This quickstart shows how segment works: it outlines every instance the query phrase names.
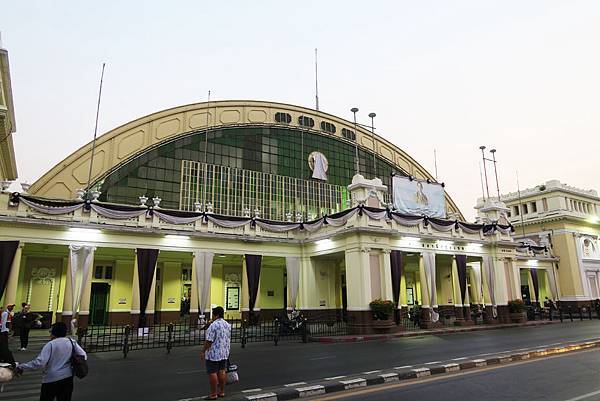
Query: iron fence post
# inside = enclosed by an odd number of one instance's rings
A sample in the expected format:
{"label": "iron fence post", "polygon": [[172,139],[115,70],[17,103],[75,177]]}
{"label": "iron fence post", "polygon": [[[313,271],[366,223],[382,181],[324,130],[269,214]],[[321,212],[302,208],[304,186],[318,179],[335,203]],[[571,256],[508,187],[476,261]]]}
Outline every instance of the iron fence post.
{"label": "iron fence post", "polygon": [[303,319],[302,332],[302,339],[303,343],[307,343],[308,341],[308,326],[307,319],[305,318]]}
{"label": "iron fence post", "polygon": [[274,332],[273,336],[274,340],[274,345],[277,346],[278,344],[280,333],[280,323],[277,317],[274,320]]}
{"label": "iron fence post", "polygon": [[573,322],[573,320],[572,307],[570,306],[568,307],[568,311],[569,317],[571,322]]}
{"label": "iron fence post", "polygon": [[246,336],[246,326],[247,320],[242,320],[241,325],[241,347],[244,348],[245,348],[247,339]]}
{"label": "iron fence post", "polygon": [[583,321],[583,311],[582,307],[579,307],[579,311],[580,321]]}
{"label": "iron fence post", "polygon": [[172,347],[173,335],[173,331],[174,327],[173,323],[169,323],[168,325],[168,329],[167,346],[166,345],[167,350],[167,354],[170,354]]}
{"label": "iron fence post", "polygon": [[588,307],[588,312],[589,320],[592,320],[592,309],[591,304],[589,308]]}
{"label": "iron fence post", "polygon": [[564,316],[563,315],[563,311],[562,307],[560,308],[559,309],[559,318],[562,324]]}
{"label": "iron fence post", "polygon": [[126,325],[124,330],[123,349],[123,357],[126,358],[129,351],[129,337],[131,333],[131,327],[128,325]]}

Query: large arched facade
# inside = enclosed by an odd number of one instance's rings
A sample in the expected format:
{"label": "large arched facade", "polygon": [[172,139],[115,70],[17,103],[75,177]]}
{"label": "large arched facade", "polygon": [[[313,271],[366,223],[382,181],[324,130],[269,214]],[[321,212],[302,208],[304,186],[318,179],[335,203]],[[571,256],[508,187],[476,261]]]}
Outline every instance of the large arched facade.
{"label": "large arched facade", "polygon": [[[101,200],[120,203],[137,203],[138,196],[159,197],[165,207],[190,210],[198,203],[214,205],[216,212],[239,216],[243,209],[260,209],[266,218],[282,219],[285,212],[301,212],[308,217],[345,209],[347,193],[345,189],[355,172],[355,144],[358,150],[360,172],[367,177],[377,176],[389,186],[391,173],[414,176],[421,179],[434,179],[428,172],[406,153],[386,140],[361,128],[355,129],[352,123],[326,113],[287,104],[253,101],[221,101],[188,105],[162,111],[136,120],[108,132],[98,138],[93,162],[92,185],[102,192]],[[30,193],[40,196],[65,199],[73,198],[77,190],[86,186],[93,147],[88,143],[58,164],[31,186]],[[323,152],[329,162],[327,183],[311,181],[311,172],[307,160],[313,151]],[[455,203],[446,195],[449,214],[462,217]],[[247,186],[262,187],[259,194],[247,194]],[[376,172],[374,168],[373,151],[375,155]]]}

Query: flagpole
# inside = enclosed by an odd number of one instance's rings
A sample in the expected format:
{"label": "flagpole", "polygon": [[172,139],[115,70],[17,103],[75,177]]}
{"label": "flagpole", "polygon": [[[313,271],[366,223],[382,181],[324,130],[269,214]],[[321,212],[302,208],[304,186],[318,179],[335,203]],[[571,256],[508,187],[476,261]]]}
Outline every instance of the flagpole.
{"label": "flagpole", "polygon": [[92,148],[88,178],[85,193],[87,197],[89,191],[91,180],[96,143],[99,117],[99,112],[100,108],[102,91],[104,71],[105,69],[105,63],[102,63],[102,69],[100,81],[98,98],[97,105],[96,116],[95,121],[94,136],[92,144]]}
{"label": "flagpole", "polygon": [[517,185],[518,192],[519,208],[519,213],[521,221],[521,227],[522,231],[523,241],[525,241],[524,221],[523,216],[523,211],[521,197],[519,182],[519,178],[518,171],[516,171]]}

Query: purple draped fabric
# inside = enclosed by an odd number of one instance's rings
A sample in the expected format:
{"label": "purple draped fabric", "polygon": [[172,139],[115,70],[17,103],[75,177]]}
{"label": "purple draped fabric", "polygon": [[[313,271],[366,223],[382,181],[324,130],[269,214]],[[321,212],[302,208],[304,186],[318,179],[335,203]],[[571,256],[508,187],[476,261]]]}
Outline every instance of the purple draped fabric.
{"label": "purple draped fabric", "polygon": [[140,307],[139,327],[145,327],[146,323],[146,310],[148,303],[152,285],[159,251],[156,249],[148,249],[138,248],[137,251],[138,275],[139,281]]}
{"label": "purple draped fabric", "polygon": [[456,255],[456,260],[457,268],[461,298],[461,304],[465,304],[466,295],[467,281],[467,255]]}
{"label": "purple draped fabric", "polygon": [[0,241],[0,298],[1,298],[5,290],[9,277],[12,265],[17,249],[19,245],[19,241]]}
{"label": "purple draped fabric", "polygon": [[392,250],[390,254],[391,270],[391,274],[393,294],[393,299],[397,306],[399,305],[399,301],[401,286],[401,279],[403,267],[403,255],[401,251],[397,250]]}
{"label": "purple draped fabric", "polygon": [[254,255],[247,254],[245,255],[247,278],[248,282],[249,296],[249,307],[251,313],[254,309],[257,297],[260,277],[261,264],[262,260],[262,255]]}

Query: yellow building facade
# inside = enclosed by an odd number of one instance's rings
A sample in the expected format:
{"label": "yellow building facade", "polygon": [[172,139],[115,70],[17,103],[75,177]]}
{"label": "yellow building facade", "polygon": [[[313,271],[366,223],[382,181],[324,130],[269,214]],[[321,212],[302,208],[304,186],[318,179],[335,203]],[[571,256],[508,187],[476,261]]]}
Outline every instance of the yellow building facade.
{"label": "yellow building facade", "polygon": [[433,177],[409,155],[382,137],[333,115],[297,106],[260,101],[224,101],[189,105],[162,111],[123,125],[99,137],[93,152],[91,143],[74,152],[34,183],[27,193],[0,193],[0,233],[7,276],[2,304],[28,302],[49,321],[77,319],[79,325],[131,324],[180,321],[209,313],[212,306],[223,305],[230,320],[252,316],[269,319],[296,308],[306,316],[328,316],[346,320],[354,332],[372,332],[373,318],[369,304],[376,299],[393,300],[402,315],[418,303],[422,306],[424,326],[438,326],[443,321],[471,324],[471,306],[483,308],[488,323],[509,322],[508,301],[521,298],[521,264],[538,268],[540,273],[534,279],[539,298],[553,294],[551,268],[558,260],[545,250],[533,253],[521,249],[514,240],[505,207],[490,203],[479,209],[481,224],[467,224],[446,190],[444,218],[402,214],[393,208],[392,176],[396,175],[425,184],[436,183]]}
{"label": "yellow building facade", "polygon": [[586,190],[570,186],[555,180],[551,180],[537,186],[518,192],[503,195],[502,200],[509,210],[510,221],[515,227],[515,239],[534,248],[545,247],[558,259],[553,268],[558,279],[560,299],[565,305],[582,306],[589,306],[590,301],[600,298],[600,198],[596,190]]}

